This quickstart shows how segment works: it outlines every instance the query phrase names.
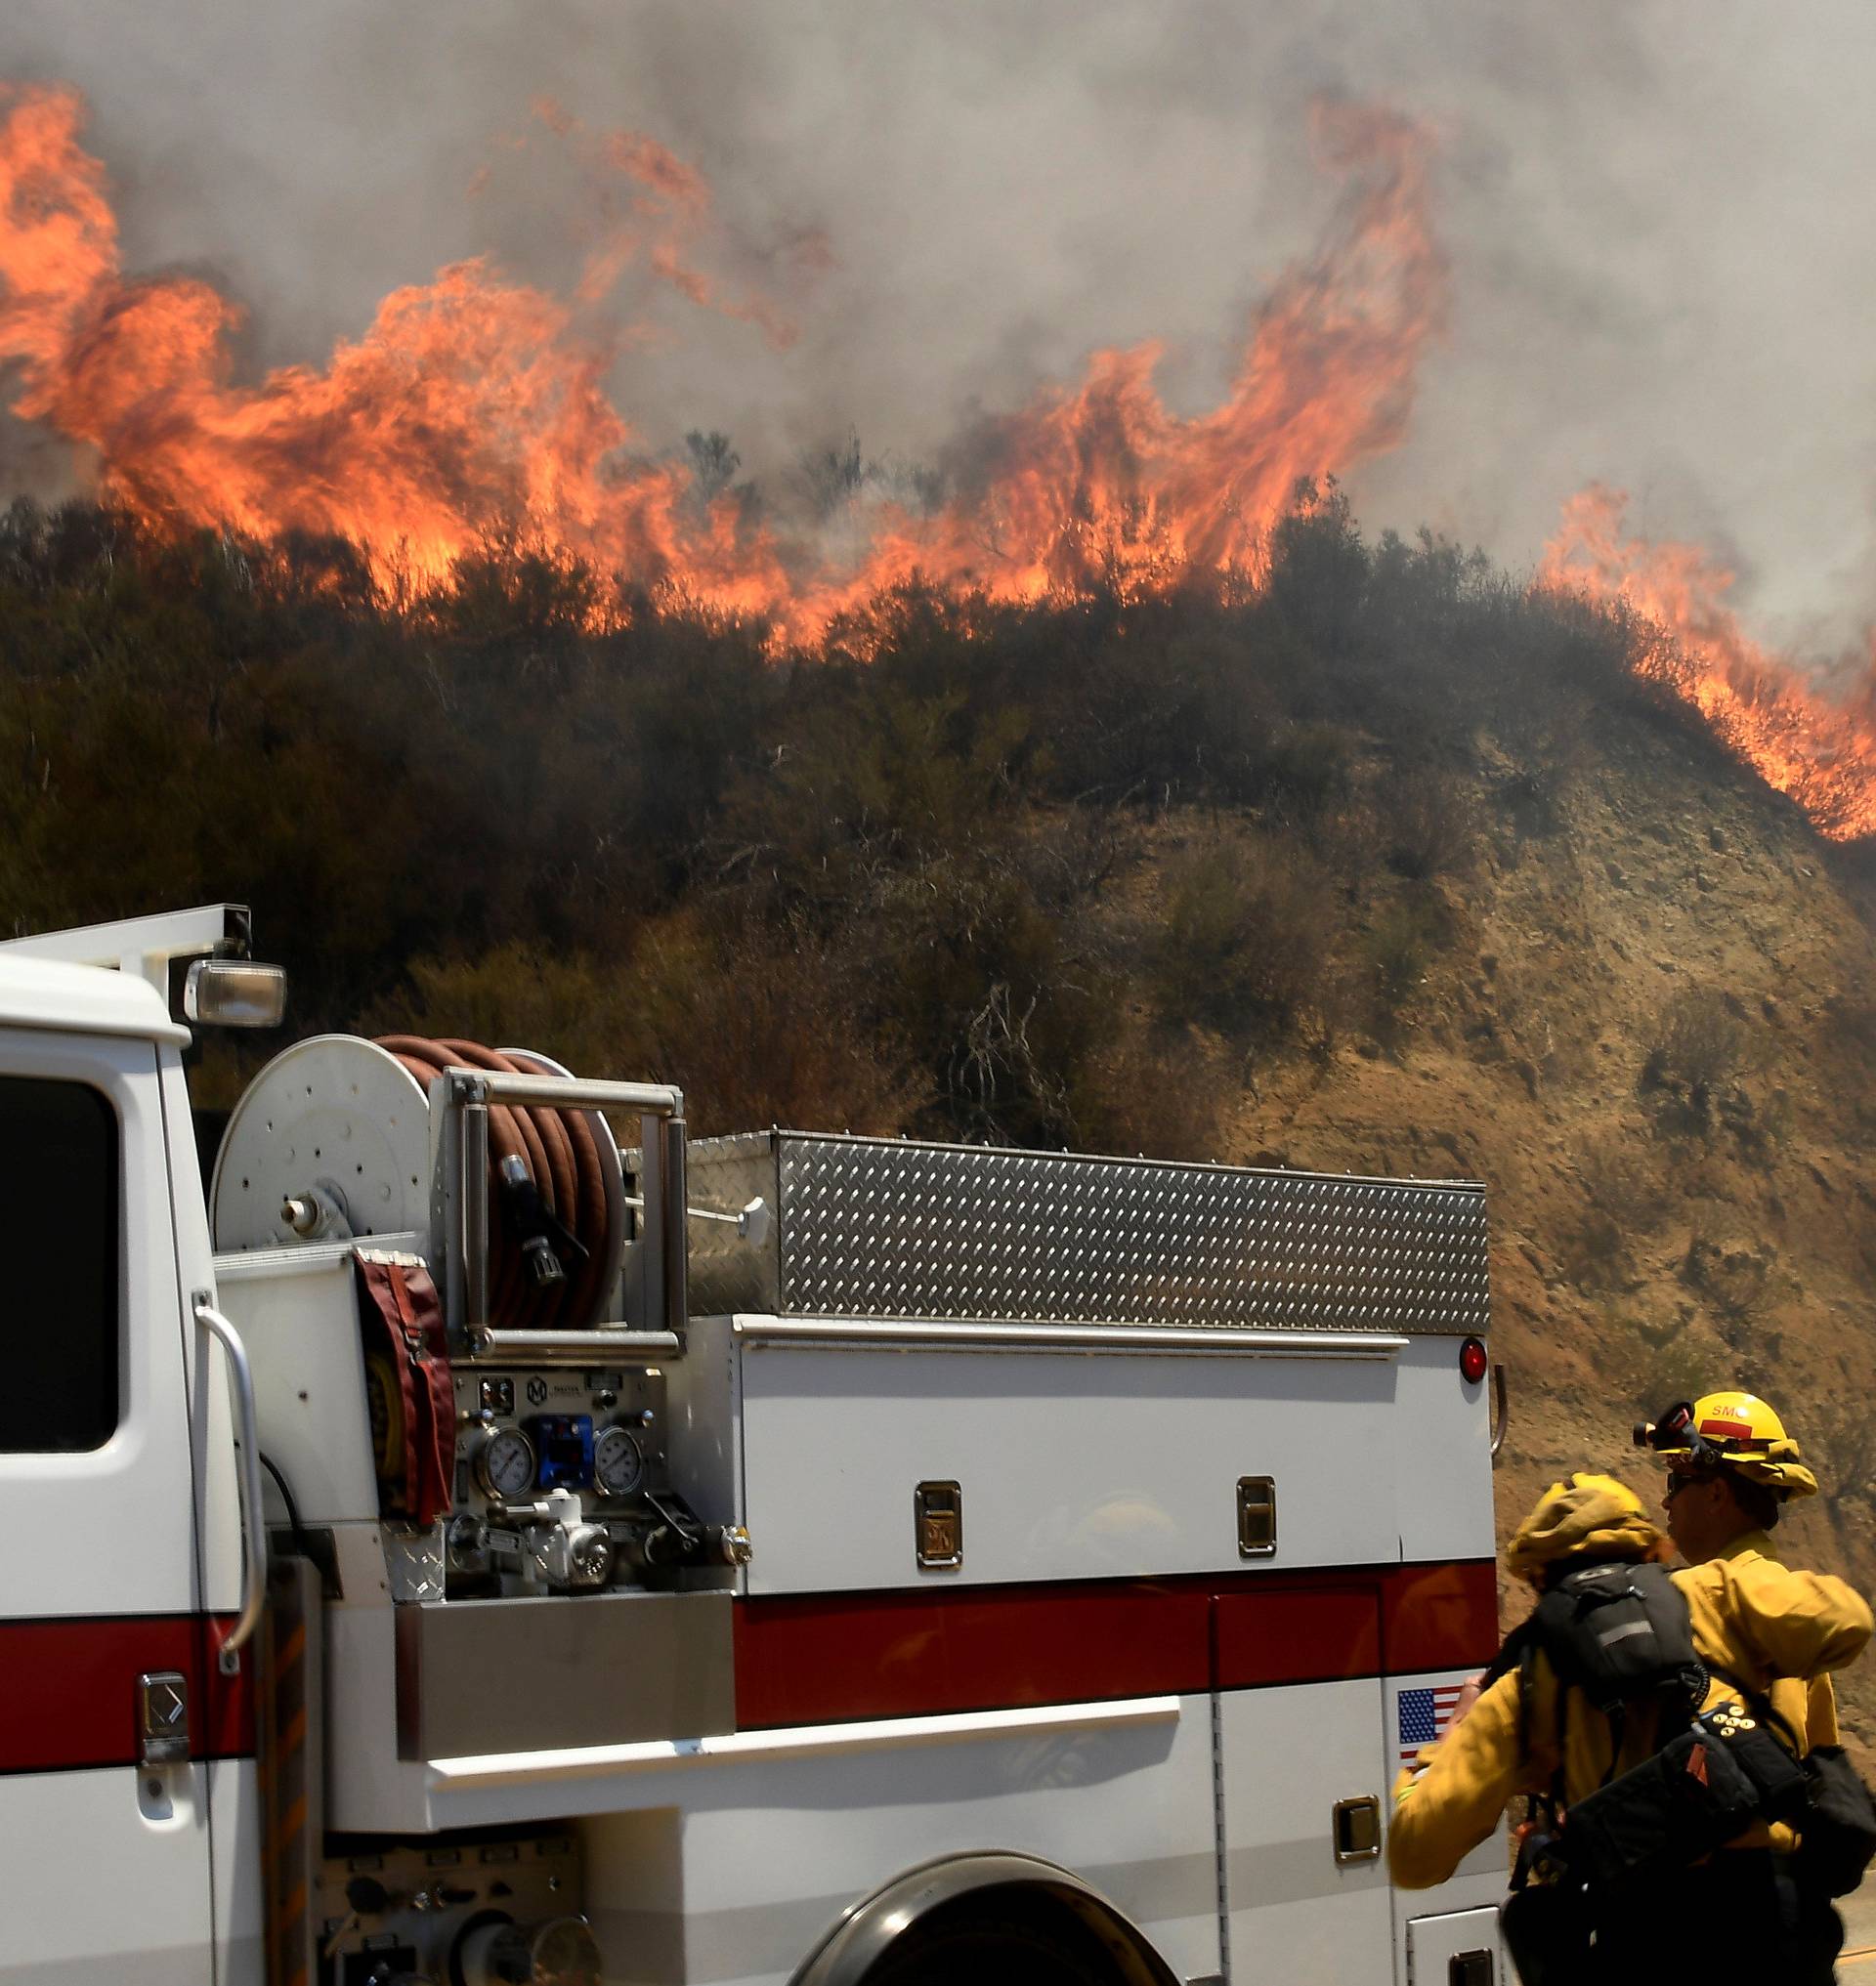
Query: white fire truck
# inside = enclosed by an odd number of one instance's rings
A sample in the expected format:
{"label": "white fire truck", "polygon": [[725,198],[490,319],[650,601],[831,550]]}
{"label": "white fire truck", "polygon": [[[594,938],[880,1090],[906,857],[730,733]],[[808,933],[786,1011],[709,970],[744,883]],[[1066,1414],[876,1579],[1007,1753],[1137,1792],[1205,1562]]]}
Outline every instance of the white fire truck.
{"label": "white fire truck", "polygon": [[795,1986],[1485,1985],[1505,1978],[1494,1907],[1505,1886],[1502,1839],[1433,1893],[1395,1893],[1382,1861],[1389,1781],[1495,1644],[1484,1197],[1478,1188],[770,1131],[686,1144],[681,1095],[660,1084],[573,1078],[540,1054],[405,1037],[303,1039],[257,1076],[202,1162],[186,1083],[184,1024],[275,1024],[284,983],[247,957],[244,913],[221,907],[0,947],[0,1226],[8,1267],[0,1405],[0,1980],[45,1985],[795,1982]]}

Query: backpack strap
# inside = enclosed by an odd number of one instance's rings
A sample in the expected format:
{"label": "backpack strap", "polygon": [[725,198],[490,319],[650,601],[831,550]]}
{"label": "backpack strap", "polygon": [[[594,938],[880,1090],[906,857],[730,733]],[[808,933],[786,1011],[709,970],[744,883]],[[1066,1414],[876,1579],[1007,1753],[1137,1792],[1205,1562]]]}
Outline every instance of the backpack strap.
{"label": "backpack strap", "polygon": [[1556,1708],[1555,1739],[1557,1763],[1553,1773],[1550,1798],[1554,1813],[1562,1811],[1565,1803],[1565,1763],[1567,1756],[1568,1727],[1568,1707],[1572,1689],[1557,1672],[1553,1662]]}
{"label": "backpack strap", "polygon": [[1518,1652],[1517,1668],[1519,1680],[1517,1734],[1518,1755],[1521,1761],[1530,1755],[1530,1724],[1532,1694],[1535,1672],[1535,1644],[1527,1639]]}
{"label": "backpack strap", "polygon": [[1605,1714],[1610,1729],[1611,1747],[1609,1762],[1602,1776],[1600,1785],[1607,1786],[1615,1775],[1625,1740],[1628,1711],[1627,1701],[1619,1700],[1609,1706]]}
{"label": "backpack strap", "polygon": [[[1487,1685],[1515,1666],[1519,1680],[1517,1727],[1517,1755],[1521,1762],[1531,1757],[1531,1724],[1539,1638],[1532,1628],[1532,1622],[1527,1620],[1509,1639],[1487,1674]],[[1563,1742],[1564,1687],[1560,1681],[1556,1683],[1558,1726],[1556,1735],[1559,1766],[1552,1779],[1551,1801],[1560,1803],[1562,1780],[1560,1767]]]}
{"label": "backpack strap", "polygon": [[[1562,1803],[1561,1746],[1562,1732],[1558,1733],[1558,1769],[1553,1773],[1549,1791],[1526,1796],[1526,1825],[1510,1883],[1512,1892],[1521,1891],[1531,1880],[1540,1846],[1556,1836]],[[1537,1638],[1528,1620],[1514,1635],[1519,1683],[1517,1750],[1520,1762],[1529,1758],[1531,1715],[1536,1671]],[[1561,1715],[1562,1685],[1558,1683],[1558,1709]],[[1503,1656],[1496,1666],[1504,1673]]]}
{"label": "backpack strap", "polygon": [[[1508,1635],[1494,1659],[1484,1671],[1481,1692],[1515,1669],[1519,1681],[1516,1738],[1519,1761],[1531,1757],[1531,1709],[1534,1698],[1537,1652],[1542,1639],[1535,1612]],[[1559,1729],[1558,1769],[1553,1775],[1549,1794],[1528,1796],[1530,1821],[1537,1822],[1539,1804],[1550,1807],[1552,1827],[1562,1800],[1561,1748],[1562,1734]],[[1558,1707],[1561,1713],[1563,1690],[1558,1682]],[[1514,1876],[1513,1887],[1522,1887],[1521,1880]]]}
{"label": "backpack strap", "polygon": [[[1519,1677],[1517,1747],[1519,1761],[1531,1758],[1531,1719],[1538,1651],[1553,1640],[1551,1617],[1544,1612],[1548,1595],[1541,1597],[1537,1608],[1508,1636],[1484,1675],[1482,1688],[1486,1688],[1515,1668]],[[1567,1741],[1567,1699],[1570,1692],[1553,1654],[1550,1666],[1556,1692],[1556,1746],[1557,1760],[1547,1796],[1530,1795],[1533,1821],[1540,1799],[1551,1808],[1552,1825],[1564,1803],[1563,1764]]]}
{"label": "backpack strap", "polygon": [[1480,1694],[1514,1669],[1519,1668],[1525,1651],[1533,1642],[1535,1635],[1534,1617],[1530,1617],[1511,1631],[1483,1674]]}

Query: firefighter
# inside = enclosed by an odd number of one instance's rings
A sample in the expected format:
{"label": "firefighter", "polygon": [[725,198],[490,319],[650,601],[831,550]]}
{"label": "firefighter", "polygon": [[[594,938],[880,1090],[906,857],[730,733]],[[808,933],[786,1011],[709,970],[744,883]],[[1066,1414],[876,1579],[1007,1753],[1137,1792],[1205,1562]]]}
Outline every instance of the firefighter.
{"label": "firefighter", "polygon": [[[1757,1559],[1777,1567],[1783,1564],[1771,1536],[1788,1501],[1816,1494],[1818,1485],[1776,1413],[1762,1399],[1744,1391],[1717,1392],[1667,1410],[1660,1421],[1636,1429],[1636,1441],[1664,1455],[1669,1469],[1662,1501],[1668,1535],[1689,1568]],[[1826,1673],[1804,1689],[1792,1682],[1773,1689],[1773,1705],[1812,1745],[1838,1742],[1838,1727],[1833,1684]]]}
{"label": "firefighter", "polygon": [[[1668,1537],[1703,1586],[1711,1588],[1723,1567],[1752,1563],[1784,1569],[1773,1533],[1789,1501],[1817,1494],[1818,1484],[1775,1411],[1760,1397],[1740,1389],[1712,1393],[1665,1411],[1660,1421],[1636,1429],[1636,1441],[1664,1455],[1668,1469],[1662,1501]],[[1828,1672],[1809,1680],[1775,1679],[1769,1693],[1773,1707],[1809,1747],[1839,1742],[1835,1688]],[[1826,1898],[1805,1898],[1802,1913],[1826,1970],[1842,1946],[1842,1920]],[[1796,1846],[1792,1831],[1780,1825],[1771,1831],[1772,1846],[1783,1855]]]}
{"label": "firefighter", "polygon": [[[1571,1690],[1560,1706],[1555,1669],[1540,1646],[1526,1668],[1511,1668],[1463,1710],[1443,1739],[1425,1749],[1396,1784],[1387,1856],[1394,1880],[1406,1888],[1428,1887],[1451,1877],[1466,1854],[1488,1838],[1509,1803],[1519,1794],[1558,1797],[1567,1839],[1567,1806],[1648,1758],[1656,1748],[1655,1711],[1644,1706],[1624,1718],[1619,1743],[1608,1719]],[[1555,1977],[1611,1982],[1655,1977],[1688,1928],[1706,1924],[1751,1976],[1803,1986],[1830,1980],[1835,1946],[1813,1911],[1806,1915],[1769,1831],[1761,1824],[1703,1865],[1690,1867],[1636,1905],[1601,1902],[1593,1968],[1557,1972]],[[1789,1572],[1755,1553],[1676,1573],[1673,1584],[1686,1599],[1695,1655],[1753,1681],[1817,1676],[1855,1658],[1871,1636],[1871,1613],[1858,1594],[1834,1577]],[[1611,1477],[1582,1473],[1551,1487],[1510,1543],[1507,1566],[1542,1593],[1563,1573],[1588,1564],[1661,1560],[1669,1548],[1636,1494]],[[1738,1694],[1715,1681],[1708,1702]]]}

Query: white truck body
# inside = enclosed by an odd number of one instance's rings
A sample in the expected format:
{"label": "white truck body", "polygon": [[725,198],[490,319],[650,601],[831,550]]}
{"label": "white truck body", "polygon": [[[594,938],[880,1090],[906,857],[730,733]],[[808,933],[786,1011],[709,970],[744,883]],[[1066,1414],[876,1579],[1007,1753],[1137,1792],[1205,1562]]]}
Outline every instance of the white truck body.
{"label": "white truck body", "polygon": [[[766,1133],[689,1149],[690,1204],[733,1208],[761,1187],[767,1239],[694,1224],[687,1261],[654,1260],[661,1190],[684,1190],[684,1156],[654,1140],[617,1182],[650,1202],[590,1337],[506,1333],[477,1265],[473,1075],[438,1078],[419,1128],[383,1129],[382,1053],[342,1039],[286,1069],[334,1081],[291,1134],[283,1081],[260,1078],[224,1148],[244,1155],[212,1188],[223,1253],[214,1254],[176,1024],[151,979],[36,956],[0,946],[0,1112],[28,1268],[1,1371],[33,1382],[0,1431],[0,1981],[340,1982],[590,1976],[617,1983],[862,1986],[870,1965],[983,1896],[1100,1930],[1113,1979],[1469,1986],[1507,1977],[1496,1928],[1504,1844],[1491,1840],[1439,1891],[1393,1891],[1379,1847],[1392,1774],[1496,1641],[1487,1387],[1459,1359],[1485,1320],[1483,1203],[1477,1189]],[[382,1414],[361,1336],[358,1254],[429,1267],[448,1316],[458,1446],[450,1501],[428,1525],[385,1516]],[[350,1233],[277,1233],[260,1164],[326,1179],[344,1138]],[[201,1311],[227,1319],[252,1369],[271,1573],[243,1543],[243,1404]],[[613,1542],[599,1585],[576,1591],[530,1558],[573,1509]],[[586,1971],[501,1970],[537,1925],[582,1919]],[[635,1428],[650,1475],[629,1493],[606,1491],[589,1453],[612,1426]],[[141,1677],[181,1677],[188,1734],[169,1758],[138,1692]],[[485,1486],[495,1436],[526,1431],[540,1483],[499,1495]],[[632,1569],[665,1504],[697,1522],[682,1566]],[[219,1653],[266,1574],[267,1611],[237,1656]],[[367,1235],[357,1209],[383,1171],[385,1224]],[[136,963],[137,928],[117,927],[111,961]]]}

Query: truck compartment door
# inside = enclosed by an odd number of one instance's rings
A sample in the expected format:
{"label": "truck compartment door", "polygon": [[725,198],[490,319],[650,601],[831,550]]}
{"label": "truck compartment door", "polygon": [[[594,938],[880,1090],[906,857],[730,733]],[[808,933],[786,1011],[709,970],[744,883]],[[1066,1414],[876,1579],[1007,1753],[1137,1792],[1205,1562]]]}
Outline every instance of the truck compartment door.
{"label": "truck compartment door", "polygon": [[1505,1986],[1513,1978],[1501,1945],[1499,1910],[1495,1904],[1409,1919],[1406,1927],[1407,1986]]}
{"label": "truck compartment door", "polygon": [[0,1313],[0,1982],[128,1977],[196,1986],[214,1976],[204,1758],[212,1743],[211,1652],[198,1598],[178,1282],[153,1042],[0,1028],[0,1258],[8,1266]]}
{"label": "truck compartment door", "polygon": [[[1075,1340],[970,1352],[926,1346],[890,1322],[848,1326],[838,1342],[768,1335],[768,1320],[740,1319],[744,1506],[756,1543],[747,1591],[774,1594],[1217,1574],[1263,1562],[1282,1569],[1373,1564],[1398,1556],[1389,1418],[1394,1386],[1391,1340],[1331,1356],[1249,1338],[1208,1356]],[[1269,1484],[1279,1522],[1273,1550],[1246,1546],[1241,1486],[1249,1470]]]}
{"label": "truck compartment door", "polygon": [[1381,1602],[1376,1585],[1352,1582],[1217,1594],[1213,1605],[1222,1903],[1226,1921],[1230,1978],[1241,1986],[1283,1981],[1383,1982],[1392,1977],[1392,1901],[1382,1850],[1388,1781],[1381,1656]]}

